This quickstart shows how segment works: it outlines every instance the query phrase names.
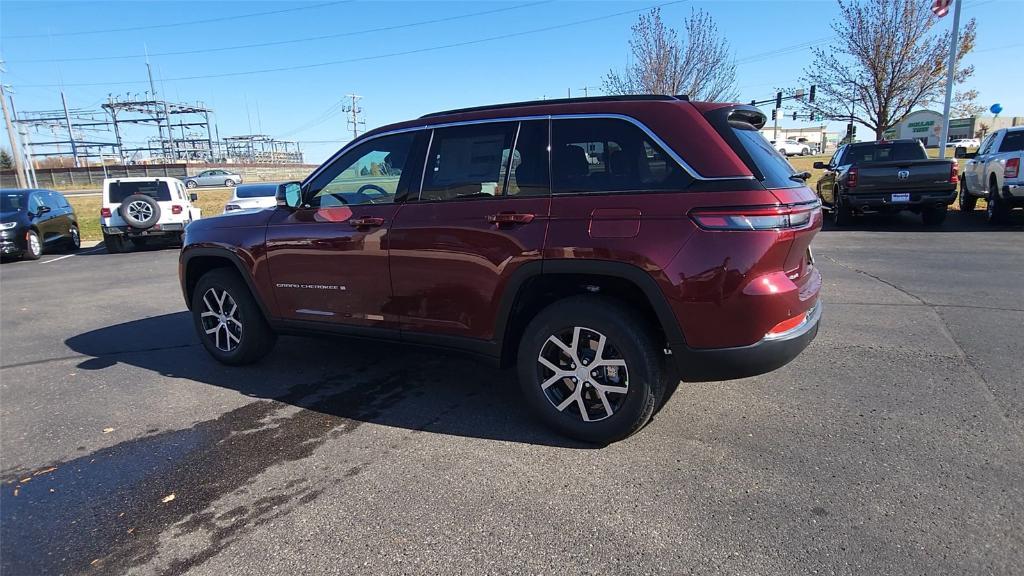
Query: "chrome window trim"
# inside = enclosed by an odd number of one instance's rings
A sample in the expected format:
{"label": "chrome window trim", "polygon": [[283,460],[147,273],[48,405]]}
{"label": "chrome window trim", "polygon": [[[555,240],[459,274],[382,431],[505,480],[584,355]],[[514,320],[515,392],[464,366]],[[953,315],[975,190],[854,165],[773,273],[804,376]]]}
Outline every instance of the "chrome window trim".
{"label": "chrome window trim", "polygon": [[[702,175],[684,160],[656,134],[642,122],[628,115],[609,113],[581,113],[577,114],[548,114],[517,116],[508,116],[412,126],[382,132],[368,137],[358,138],[348,143],[306,178],[302,183],[304,187],[351,148],[381,137],[410,132],[468,125],[503,122],[520,122],[534,120],[548,120],[553,130],[553,120],[570,119],[614,119],[626,121],[640,129],[657,144],[683,169],[694,179],[702,181],[716,181],[749,180],[755,179],[753,175],[745,176],[708,177]],[[426,155],[429,156],[429,144]],[[423,182],[421,178],[421,192]],[[549,148],[551,142],[549,136]]]}

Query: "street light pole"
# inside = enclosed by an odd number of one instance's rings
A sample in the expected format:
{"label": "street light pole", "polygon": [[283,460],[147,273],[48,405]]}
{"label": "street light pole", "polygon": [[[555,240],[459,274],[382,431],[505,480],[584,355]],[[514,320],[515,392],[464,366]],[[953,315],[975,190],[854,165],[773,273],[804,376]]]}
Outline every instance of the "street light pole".
{"label": "street light pole", "polygon": [[946,86],[942,128],[939,145],[939,158],[945,158],[948,139],[951,105],[956,59],[958,50],[959,36],[959,26],[962,0],[954,0],[954,13],[953,26],[951,35],[948,60]]}

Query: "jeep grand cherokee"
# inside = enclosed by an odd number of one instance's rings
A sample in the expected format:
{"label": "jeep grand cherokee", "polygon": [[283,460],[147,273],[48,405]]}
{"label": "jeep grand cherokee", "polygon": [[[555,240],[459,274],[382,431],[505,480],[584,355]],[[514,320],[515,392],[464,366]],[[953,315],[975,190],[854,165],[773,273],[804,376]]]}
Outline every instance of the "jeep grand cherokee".
{"label": "jeep grand cherokee", "polygon": [[180,260],[180,281],[202,344],[217,360],[229,364],[252,363],[270,351],[277,334],[341,334],[468,350],[517,368],[523,395],[542,420],[566,435],[601,444],[624,438],[645,425],[673,382],[743,377],[773,370],[793,359],[816,335],[821,308],[818,298],[821,280],[808,248],[822,221],[819,201],[803,180],[758,131],[766,119],[758,109],[743,105],[689,102],[685,97],[645,96],[518,103],[444,112],[376,129],[351,142],[301,182],[280,185],[276,210],[238,212],[194,222],[188,229]]}

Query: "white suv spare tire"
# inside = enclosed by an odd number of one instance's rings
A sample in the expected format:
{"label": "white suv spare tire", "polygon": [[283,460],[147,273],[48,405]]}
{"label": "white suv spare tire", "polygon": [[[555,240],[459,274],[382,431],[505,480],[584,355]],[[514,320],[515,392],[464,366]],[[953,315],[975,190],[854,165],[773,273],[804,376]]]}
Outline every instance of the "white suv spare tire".
{"label": "white suv spare tire", "polygon": [[117,211],[130,227],[140,230],[150,229],[159,221],[161,213],[160,207],[157,201],[151,197],[143,194],[135,194],[124,199]]}

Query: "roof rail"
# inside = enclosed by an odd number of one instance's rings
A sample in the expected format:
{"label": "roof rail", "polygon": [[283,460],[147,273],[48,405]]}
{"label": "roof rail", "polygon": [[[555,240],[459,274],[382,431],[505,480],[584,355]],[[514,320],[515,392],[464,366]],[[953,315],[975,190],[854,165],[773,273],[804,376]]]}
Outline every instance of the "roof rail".
{"label": "roof rail", "polygon": [[689,101],[688,95],[621,95],[619,96],[603,96],[525,101],[455,109],[448,110],[426,114],[419,118],[428,118],[452,114],[532,106],[577,103],[606,102],[651,101],[672,101],[676,100]]}

